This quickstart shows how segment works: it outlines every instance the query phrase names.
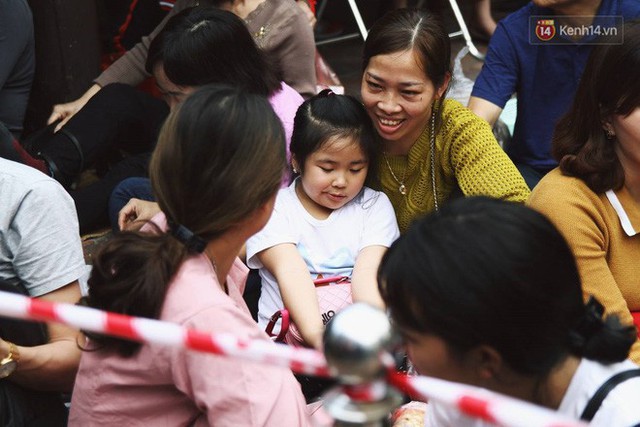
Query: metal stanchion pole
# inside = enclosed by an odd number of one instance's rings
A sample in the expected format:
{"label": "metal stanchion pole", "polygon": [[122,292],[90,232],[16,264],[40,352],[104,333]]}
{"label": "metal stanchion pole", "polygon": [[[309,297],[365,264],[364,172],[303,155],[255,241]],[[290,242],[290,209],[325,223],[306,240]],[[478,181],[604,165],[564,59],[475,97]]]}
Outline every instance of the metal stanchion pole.
{"label": "metal stanchion pole", "polygon": [[396,337],[385,313],[378,309],[363,303],[358,303],[350,306],[339,312],[328,324],[324,336],[324,352],[330,369],[337,374],[340,385],[326,393],[324,397],[324,408],[335,419],[335,426],[349,427],[356,426],[376,427],[389,425],[388,417],[391,412],[402,403],[402,395],[387,383],[386,375],[393,362],[390,352],[397,342]]}

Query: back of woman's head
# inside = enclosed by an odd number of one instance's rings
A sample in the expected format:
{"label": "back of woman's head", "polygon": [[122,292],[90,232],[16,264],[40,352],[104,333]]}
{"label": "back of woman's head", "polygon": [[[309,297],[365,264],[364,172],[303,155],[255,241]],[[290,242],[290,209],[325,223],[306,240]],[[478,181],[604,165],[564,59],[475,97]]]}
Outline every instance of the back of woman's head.
{"label": "back of woman's head", "polygon": [[436,213],[415,222],[404,236],[394,243],[383,259],[379,274],[381,293],[399,327],[442,337],[459,355],[483,344],[495,349],[512,369],[524,375],[541,376],[546,374],[570,353],[606,362],[624,360],[635,337],[632,329],[621,328],[615,317],[605,323],[601,318],[585,327],[584,319],[593,317],[583,303],[580,280],[572,253],[562,236],[546,218],[523,205],[481,197],[455,200]]}
{"label": "back of woman's head", "polygon": [[615,151],[615,137],[608,137],[602,125],[614,115],[627,115],[640,105],[640,80],[637,75],[640,68],[640,22],[635,22],[618,29],[624,36],[623,43],[607,43],[607,39],[601,40],[602,44],[595,46],[589,58],[575,96],[571,109],[557,124],[553,138],[552,151],[563,172],[583,179],[594,192],[599,193],[620,188],[624,182],[624,173]]}
{"label": "back of woman's head", "polygon": [[263,204],[277,191],[285,166],[285,144],[281,123],[266,98],[246,93],[235,88],[214,86],[209,86],[201,89],[189,97],[176,113],[171,114],[164,125],[150,165],[150,175],[154,192],[160,207],[169,220],[184,225],[198,235],[208,240],[216,237],[240,221]]}
{"label": "back of woman's head", "polygon": [[268,96],[279,89],[280,85],[279,73],[272,64],[257,47],[243,21],[233,13],[210,6],[200,6],[184,10],[172,17],[163,29],[154,39],[149,47],[146,65],[147,72],[152,73],[155,65],[162,65],[166,75],[172,83],[182,86],[200,86],[212,83],[221,83],[242,88],[252,93]]}
{"label": "back of woman's head", "polygon": [[363,51],[363,70],[367,67],[371,58],[375,56],[410,50],[414,52],[425,74],[437,89],[445,83],[447,76],[451,76],[451,47],[449,37],[440,19],[424,10],[414,9],[397,9],[388,13],[375,23],[368,34]]}
{"label": "back of woman's head", "polygon": [[[154,193],[169,225],[169,232],[157,234],[122,232],[109,241],[95,259],[89,285],[88,305],[101,309],[140,317],[158,318],[169,281],[188,254],[204,248],[185,244],[185,230],[205,242],[214,240],[244,221],[277,193],[286,165],[284,132],[280,121],[264,97],[243,92],[236,88],[217,86],[204,86],[189,96],[185,102],[170,114],[162,129],[150,166],[150,174]],[[132,355],[140,345],[106,337],[91,335],[97,343],[112,347],[124,355]]]}
{"label": "back of woman's head", "polygon": [[298,163],[302,173],[304,173],[304,165],[307,158],[331,139],[337,137],[354,139],[360,147],[368,162],[368,179],[374,179],[377,175],[376,171],[378,150],[375,137],[376,133],[369,117],[361,102],[351,96],[334,94],[331,90],[326,89],[315,96],[307,100],[298,108],[294,122],[294,128],[289,151]]}

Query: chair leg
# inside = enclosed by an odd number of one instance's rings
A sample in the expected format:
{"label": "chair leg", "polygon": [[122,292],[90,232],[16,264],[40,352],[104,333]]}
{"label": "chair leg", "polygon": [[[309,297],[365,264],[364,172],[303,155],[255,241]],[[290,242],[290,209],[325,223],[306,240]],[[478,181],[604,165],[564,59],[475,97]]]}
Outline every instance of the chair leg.
{"label": "chair leg", "polygon": [[368,33],[368,31],[365,25],[362,17],[355,1],[356,0],[348,0],[349,5],[357,24],[363,40],[366,40]]}
{"label": "chair leg", "polygon": [[328,0],[326,0],[316,3],[316,18],[319,22],[322,17],[324,13]]}
{"label": "chair leg", "polygon": [[[359,34],[357,33],[349,34],[335,37],[320,41],[316,41],[316,46],[319,46],[340,41],[356,38],[361,36],[363,40],[367,39],[368,31],[358,8],[355,0],[347,0],[353,16],[358,26]],[[324,0],[317,9],[316,18],[320,20],[324,12],[326,5],[329,0]]]}
{"label": "chair leg", "polygon": [[448,0],[460,28],[459,32],[449,34],[450,37],[453,37],[462,34],[471,55],[479,60],[484,61],[485,55],[479,51],[475,45],[472,40],[466,24],[463,17],[456,0]]}

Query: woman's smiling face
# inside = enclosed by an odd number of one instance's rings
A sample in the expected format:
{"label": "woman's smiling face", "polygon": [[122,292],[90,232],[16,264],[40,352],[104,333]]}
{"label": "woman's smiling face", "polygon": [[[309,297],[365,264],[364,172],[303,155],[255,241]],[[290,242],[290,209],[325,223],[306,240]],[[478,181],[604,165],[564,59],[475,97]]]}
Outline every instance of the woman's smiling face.
{"label": "woman's smiling face", "polygon": [[363,76],[361,88],[361,95],[365,106],[372,120],[377,131],[385,142],[385,150],[391,154],[406,154],[430,121],[433,101],[443,95],[448,83],[448,78],[440,88],[436,88],[433,83],[427,76],[420,64],[413,50],[392,53],[373,56],[369,61]]}

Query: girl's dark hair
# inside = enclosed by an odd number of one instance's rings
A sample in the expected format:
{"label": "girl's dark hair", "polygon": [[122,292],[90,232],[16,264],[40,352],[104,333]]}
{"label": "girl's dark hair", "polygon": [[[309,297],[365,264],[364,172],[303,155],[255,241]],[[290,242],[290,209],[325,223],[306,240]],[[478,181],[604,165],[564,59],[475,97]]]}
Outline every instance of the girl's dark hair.
{"label": "girl's dark hair", "polygon": [[458,356],[480,345],[487,345],[499,352],[507,364],[516,372],[534,377],[543,377],[569,354],[594,359],[604,363],[624,360],[636,338],[634,327],[622,327],[615,316],[605,321],[584,305],[579,276],[571,250],[556,228],[541,214],[523,205],[484,197],[472,197],[454,200],[439,211],[417,221],[391,247],[384,257],[379,272],[380,290],[394,321],[400,328],[435,335],[446,341]]}
{"label": "girl's dark hair", "polygon": [[[266,98],[228,87],[204,86],[189,96],[181,106],[170,113],[162,129],[150,166],[150,175],[155,196],[169,223],[185,227],[206,242],[214,240],[262,206],[277,192],[286,166],[284,133],[281,123]],[[89,306],[128,315],[152,318],[159,318],[168,284],[190,252],[186,245],[169,233],[154,233],[122,232],[113,237],[95,257],[89,283],[89,294],[85,301]],[[99,345],[113,349],[125,356],[133,355],[139,348],[140,344],[94,334],[87,334]]]}
{"label": "girl's dark hair", "polygon": [[153,40],[149,48],[146,64],[146,72],[153,73],[154,66],[161,64],[169,80],[176,85],[185,86],[200,86],[212,83],[221,83],[242,88],[251,93],[268,96],[279,90],[281,86],[279,74],[275,66],[258,48],[242,20],[233,13],[210,6],[200,6],[183,10],[168,20],[166,26]]}
{"label": "girl's dark hair", "polygon": [[[452,76],[451,51],[450,39],[439,17],[420,9],[393,9],[375,23],[368,34],[363,51],[363,72],[367,67],[370,60],[374,56],[406,51],[410,50],[414,52],[425,74],[437,89],[444,85],[448,75]],[[437,112],[442,112],[441,105],[445,98],[444,93],[434,106]],[[441,113],[437,113],[436,122],[438,127],[441,121]]]}
{"label": "girl's dark hair", "polygon": [[575,96],[573,104],[568,113],[560,119],[555,129],[552,145],[552,153],[559,162],[561,170],[566,174],[580,178],[596,193],[603,193],[611,189],[619,189],[624,183],[624,173],[620,162],[615,152],[616,140],[608,139],[603,127],[603,122],[609,120],[612,115],[627,115],[640,105],[640,80],[637,75],[640,68],[640,21],[623,26],[624,40],[622,44],[604,44],[595,46],[589,58]]}
{"label": "girl's dark hair", "polygon": [[290,147],[291,154],[296,160],[302,173],[306,159],[312,154],[319,149],[333,137],[344,137],[353,138],[358,144],[368,160],[367,183],[370,187],[374,183],[370,181],[377,179],[377,163],[378,149],[375,138],[376,133],[373,127],[371,120],[362,104],[355,98],[351,96],[334,94],[331,90],[326,89],[301,104],[296,113]]}

